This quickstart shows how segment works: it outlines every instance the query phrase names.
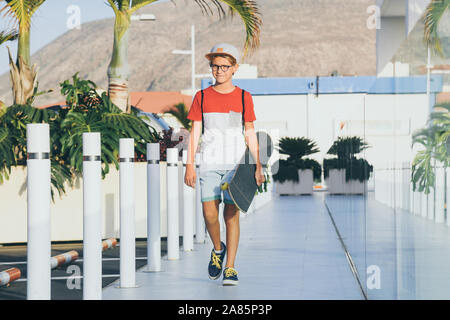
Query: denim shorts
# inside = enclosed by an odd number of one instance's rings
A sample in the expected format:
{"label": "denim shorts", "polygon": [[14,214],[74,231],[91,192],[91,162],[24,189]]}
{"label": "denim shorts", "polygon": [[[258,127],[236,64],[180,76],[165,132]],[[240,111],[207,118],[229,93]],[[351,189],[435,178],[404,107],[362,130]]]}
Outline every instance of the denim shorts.
{"label": "denim shorts", "polygon": [[201,172],[199,178],[201,189],[201,201],[203,202],[220,199],[219,203],[222,202],[222,192],[223,194],[223,202],[226,204],[234,204],[234,203],[227,190],[221,191],[221,185],[225,182],[230,182],[233,176],[236,169],[232,169],[230,170],[209,170]]}

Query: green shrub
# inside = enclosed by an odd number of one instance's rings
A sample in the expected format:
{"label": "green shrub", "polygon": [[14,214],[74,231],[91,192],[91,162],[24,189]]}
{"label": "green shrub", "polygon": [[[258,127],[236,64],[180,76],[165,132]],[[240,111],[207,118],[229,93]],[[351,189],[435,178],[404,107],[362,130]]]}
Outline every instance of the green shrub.
{"label": "green shrub", "polygon": [[119,138],[133,138],[135,141],[136,159],[145,159],[146,143],[158,142],[161,138],[155,129],[147,125],[144,120],[146,117],[138,116],[136,108],[129,113],[125,113],[112,103],[108,96],[104,93],[100,96],[96,91],[96,85],[91,80],[79,80],[76,73],[72,78],[72,83],[67,80],[61,83],[61,93],[66,96],[67,106],[60,107],[57,111],[46,109],[38,109],[28,105],[13,105],[0,112],[0,184],[4,178],[8,179],[11,171],[11,167],[26,164],[26,125],[30,123],[48,123],[50,127],[50,144],[52,200],[56,191],[61,195],[66,192],[65,185],[73,186],[74,180],[82,175],[83,156],[82,151],[82,136],[84,132],[101,132],[101,140],[102,178],[109,172],[109,165],[119,166]]}
{"label": "green shrub", "polygon": [[336,155],[338,158],[324,159],[323,161],[324,179],[329,178],[329,169],[345,169],[346,178],[346,182],[353,180],[358,180],[361,182],[368,180],[372,171],[373,173],[373,166],[368,163],[365,159],[359,159],[354,156],[370,146],[364,142],[362,138],[355,136],[351,136],[349,137],[339,137],[332,145],[327,153],[328,154]]}
{"label": "green shrub", "polygon": [[309,169],[313,170],[313,180],[320,183],[321,177],[321,166],[316,160],[304,157],[320,151],[316,144],[316,143],[309,139],[297,137],[293,138],[289,137],[284,137],[280,139],[278,149],[280,153],[289,156],[286,160],[279,159],[276,164],[272,166],[274,172],[278,165],[278,171],[273,176],[274,181],[278,181],[281,183],[288,180],[298,183],[299,182],[298,169]]}

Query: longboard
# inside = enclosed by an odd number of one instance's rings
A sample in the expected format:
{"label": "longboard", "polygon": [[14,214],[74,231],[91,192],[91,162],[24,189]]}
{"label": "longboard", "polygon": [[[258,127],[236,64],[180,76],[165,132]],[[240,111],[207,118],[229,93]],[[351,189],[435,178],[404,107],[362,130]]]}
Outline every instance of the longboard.
{"label": "longboard", "polygon": [[[256,163],[251,154],[248,147],[247,147],[243,156],[239,163],[233,176],[230,182],[222,184],[221,189],[223,190],[227,190],[236,206],[243,212],[247,212],[258,188],[255,177]],[[271,137],[265,132],[260,131],[256,133],[257,135],[260,161],[264,168],[267,164],[269,159],[273,151],[273,145]]]}

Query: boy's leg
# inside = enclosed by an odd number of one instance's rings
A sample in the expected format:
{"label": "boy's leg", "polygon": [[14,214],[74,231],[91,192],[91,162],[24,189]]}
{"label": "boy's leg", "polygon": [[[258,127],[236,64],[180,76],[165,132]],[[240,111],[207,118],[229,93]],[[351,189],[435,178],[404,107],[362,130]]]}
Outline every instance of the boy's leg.
{"label": "boy's leg", "polygon": [[226,238],[227,254],[226,263],[225,267],[233,267],[234,269],[234,264],[237,251],[240,234],[240,229],[239,220],[240,212],[238,208],[233,204],[228,204],[226,203],[224,207],[224,218],[226,226]]}
{"label": "boy's leg", "polygon": [[[239,222],[240,211],[234,203],[227,189],[223,191],[224,201],[224,217],[226,228],[226,237],[227,255],[227,259],[225,267],[233,267],[234,269],[234,264],[237,251],[240,233],[240,229]],[[228,171],[224,176],[221,182],[221,184],[226,182],[229,183],[234,175],[236,168]]]}
{"label": "boy's leg", "polygon": [[205,224],[216,251],[221,251],[220,230],[220,226],[218,217],[219,215],[219,204],[221,200],[220,187],[220,181],[222,177],[217,171],[212,170],[208,171],[201,172],[199,178],[201,190],[202,205],[203,209],[203,213]]}
{"label": "boy's leg", "polygon": [[220,251],[221,249],[220,230],[220,226],[218,217],[219,213],[219,204],[220,200],[219,199],[215,200],[207,201],[202,203],[203,207],[203,215],[205,220],[205,224],[216,251]]}

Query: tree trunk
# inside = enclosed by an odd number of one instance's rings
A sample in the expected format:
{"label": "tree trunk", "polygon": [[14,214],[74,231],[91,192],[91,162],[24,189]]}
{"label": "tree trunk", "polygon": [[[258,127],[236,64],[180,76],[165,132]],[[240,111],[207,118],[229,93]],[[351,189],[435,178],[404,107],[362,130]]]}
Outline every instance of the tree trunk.
{"label": "tree trunk", "polygon": [[28,99],[33,95],[34,88],[36,85],[38,70],[36,64],[33,65],[31,69],[28,65],[24,60],[18,53],[17,64],[14,63],[10,53],[9,46],[8,48],[10,71],[10,75],[12,84],[13,98],[13,104],[26,104]]}
{"label": "tree trunk", "polygon": [[128,81],[129,74],[128,55],[128,37],[130,20],[127,13],[121,13],[116,18],[114,29],[114,41],[112,57],[108,70],[108,95],[112,102],[124,112],[130,112],[129,102]]}
{"label": "tree trunk", "polygon": [[22,57],[23,61],[26,65],[30,65],[30,27],[22,27],[22,23],[21,25],[20,23],[19,28],[18,47],[16,64],[18,68],[19,66],[20,62],[18,57]]}

